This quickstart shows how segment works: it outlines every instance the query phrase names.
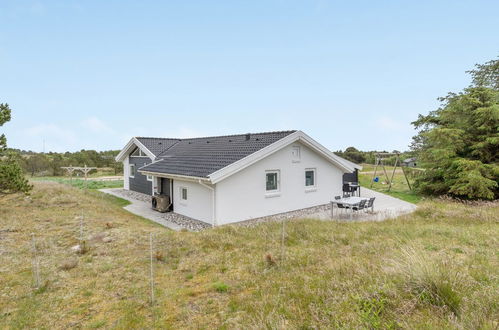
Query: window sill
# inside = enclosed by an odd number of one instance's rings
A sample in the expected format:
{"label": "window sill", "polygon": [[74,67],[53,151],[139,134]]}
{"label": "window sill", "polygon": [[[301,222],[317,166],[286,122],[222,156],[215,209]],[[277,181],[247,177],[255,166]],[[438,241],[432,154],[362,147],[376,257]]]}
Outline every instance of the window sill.
{"label": "window sill", "polygon": [[281,195],[281,193],[279,192],[273,192],[271,193],[267,193],[265,194],[265,198],[271,198],[280,197]]}
{"label": "window sill", "polygon": [[315,187],[310,187],[312,188],[307,188],[305,189],[305,193],[316,192],[317,190],[317,188]]}

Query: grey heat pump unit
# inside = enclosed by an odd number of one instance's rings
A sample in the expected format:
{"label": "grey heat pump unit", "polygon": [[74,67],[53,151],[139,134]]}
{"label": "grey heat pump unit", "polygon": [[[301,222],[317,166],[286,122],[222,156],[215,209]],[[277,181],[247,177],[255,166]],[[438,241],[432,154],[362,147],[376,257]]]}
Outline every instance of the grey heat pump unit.
{"label": "grey heat pump unit", "polygon": [[157,211],[164,213],[169,211],[171,206],[170,197],[171,196],[165,195],[156,195],[152,197],[152,208]]}

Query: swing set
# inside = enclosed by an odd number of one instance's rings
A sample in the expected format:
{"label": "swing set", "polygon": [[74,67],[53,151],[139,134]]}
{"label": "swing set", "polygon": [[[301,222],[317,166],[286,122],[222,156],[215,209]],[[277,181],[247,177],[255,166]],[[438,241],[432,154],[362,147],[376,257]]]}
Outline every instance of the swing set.
{"label": "swing set", "polygon": [[[378,167],[381,166],[386,177],[388,185],[388,193],[391,189],[393,182],[394,175],[396,171],[397,167],[400,167],[405,178],[410,191],[412,188],[409,181],[404,169],[404,166],[401,165],[400,153],[376,153],[376,160],[374,173],[371,182],[370,188],[372,188],[374,182],[378,182],[378,177],[376,176]],[[393,171],[390,179],[386,170],[384,161],[389,157],[393,157],[391,156],[396,156]]]}

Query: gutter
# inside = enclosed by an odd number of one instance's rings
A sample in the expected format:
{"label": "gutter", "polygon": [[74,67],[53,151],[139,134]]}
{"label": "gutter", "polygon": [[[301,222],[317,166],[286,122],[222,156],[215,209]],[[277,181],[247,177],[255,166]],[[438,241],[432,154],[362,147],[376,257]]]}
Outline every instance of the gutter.
{"label": "gutter", "polygon": [[214,227],[217,225],[216,220],[216,202],[215,198],[216,196],[215,192],[215,188],[211,187],[207,185],[200,179],[199,178],[198,182],[201,186],[205,187],[210,190],[211,190],[212,194],[212,218],[213,220],[212,227]]}

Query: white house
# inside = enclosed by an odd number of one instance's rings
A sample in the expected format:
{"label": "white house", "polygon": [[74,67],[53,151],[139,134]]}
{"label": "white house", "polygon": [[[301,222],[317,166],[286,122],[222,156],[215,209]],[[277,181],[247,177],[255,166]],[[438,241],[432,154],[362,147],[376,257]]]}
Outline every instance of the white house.
{"label": "white house", "polygon": [[362,168],[336,155],[301,131],[284,131],[251,134],[184,139],[148,138],[140,137],[132,138],[115,159],[124,163],[124,188],[153,195],[159,194],[168,195],[172,200],[173,212],[215,225],[221,225],[326,204],[336,195],[342,195],[343,174],[352,173]]}

